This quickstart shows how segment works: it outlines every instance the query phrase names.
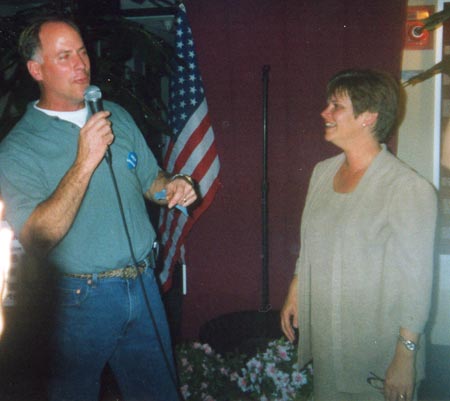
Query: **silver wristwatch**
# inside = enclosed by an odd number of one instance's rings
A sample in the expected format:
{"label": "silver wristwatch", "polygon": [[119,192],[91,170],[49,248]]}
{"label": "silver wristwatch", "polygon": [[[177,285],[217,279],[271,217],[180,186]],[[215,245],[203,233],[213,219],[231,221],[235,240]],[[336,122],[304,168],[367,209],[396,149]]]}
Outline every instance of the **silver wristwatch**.
{"label": "silver wristwatch", "polygon": [[418,349],[418,345],[412,341],[410,340],[405,339],[403,336],[399,335],[398,337],[398,341],[399,341],[404,345],[407,350],[411,351],[415,351]]}

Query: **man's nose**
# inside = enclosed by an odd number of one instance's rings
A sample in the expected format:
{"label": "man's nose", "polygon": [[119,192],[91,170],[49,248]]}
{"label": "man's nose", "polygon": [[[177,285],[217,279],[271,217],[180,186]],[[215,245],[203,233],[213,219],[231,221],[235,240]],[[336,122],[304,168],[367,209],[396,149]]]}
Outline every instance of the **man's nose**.
{"label": "man's nose", "polygon": [[85,68],[88,64],[88,60],[87,58],[82,56],[83,55],[76,54],[74,57],[74,67],[77,68]]}

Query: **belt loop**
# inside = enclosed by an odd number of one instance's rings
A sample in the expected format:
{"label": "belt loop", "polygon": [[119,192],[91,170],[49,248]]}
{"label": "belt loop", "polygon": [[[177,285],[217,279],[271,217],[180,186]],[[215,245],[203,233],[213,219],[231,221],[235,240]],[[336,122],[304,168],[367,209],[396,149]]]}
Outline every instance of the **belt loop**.
{"label": "belt loop", "polygon": [[92,284],[93,285],[91,286],[96,287],[98,283],[99,278],[98,280],[98,275],[97,273],[93,273],[92,276],[92,280],[91,278]]}

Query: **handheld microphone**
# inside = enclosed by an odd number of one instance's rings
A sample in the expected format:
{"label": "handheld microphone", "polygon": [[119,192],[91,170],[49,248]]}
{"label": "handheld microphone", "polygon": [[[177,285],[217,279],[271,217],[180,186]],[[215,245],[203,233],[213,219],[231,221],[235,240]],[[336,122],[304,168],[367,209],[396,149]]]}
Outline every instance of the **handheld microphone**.
{"label": "handheld microphone", "polygon": [[100,111],[103,111],[102,94],[100,90],[97,86],[93,85],[92,85],[85,89],[84,96],[85,101],[88,105],[92,114],[94,114]]}
{"label": "handheld microphone", "polygon": [[[92,114],[94,114],[100,111],[103,111],[102,95],[101,91],[98,87],[94,85],[89,85],[86,89],[84,93],[84,98]],[[111,159],[111,151],[108,145],[108,147],[105,156],[107,162],[110,163]]]}

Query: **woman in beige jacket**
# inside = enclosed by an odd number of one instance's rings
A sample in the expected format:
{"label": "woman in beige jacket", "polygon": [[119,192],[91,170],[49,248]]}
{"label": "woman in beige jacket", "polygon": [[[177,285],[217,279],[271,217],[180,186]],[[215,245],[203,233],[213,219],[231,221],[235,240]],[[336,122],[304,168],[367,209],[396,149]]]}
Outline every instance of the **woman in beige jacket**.
{"label": "woman in beige jacket", "polygon": [[349,70],[337,74],[330,81],[327,88],[328,105],[322,113],[325,125],[325,139],[343,150],[341,154],[319,163],[312,174],[301,224],[301,248],[294,275],[281,315],[282,328],[289,340],[294,341],[294,328],[299,328],[299,357],[302,364],[313,358],[314,366],[314,401],[367,401],[372,400],[409,401],[415,399],[416,382],[424,377],[424,343],[422,334],[428,318],[431,297],[434,235],[437,207],[435,190],[430,184],[389,152],[385,145],[395,124],[398,112],[399,85],[387,74],[370,70]]}

